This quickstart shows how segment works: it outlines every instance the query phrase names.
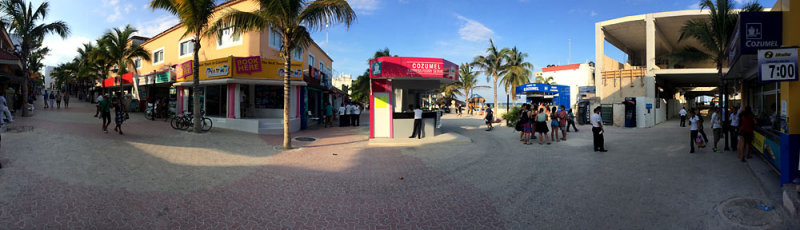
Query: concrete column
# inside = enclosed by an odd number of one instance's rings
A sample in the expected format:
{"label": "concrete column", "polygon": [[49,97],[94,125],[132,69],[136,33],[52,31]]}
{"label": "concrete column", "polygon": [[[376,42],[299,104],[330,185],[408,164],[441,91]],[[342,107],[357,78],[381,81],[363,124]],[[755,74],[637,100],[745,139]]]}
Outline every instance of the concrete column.
{"label": "concrete column", "polygon": [[604,68],[604,49],[605,35],[601,25],[596,23],[595,28],[595,69],[594,73],[596,96],[603,100],[606,96],[603,91],[602,73]]}
{"label": "concrete column", "polygon": [[236,94],[237,84],[235,83],[228,83],[227,86],[227,118],[234,119],[238,116],[236,116],[237,108],[237,101]]}
{"label": "concrete column", "polygon": [[238,119],[242,118],[241,109],[241,95],[241,89],[240,84],[235,84],[234,91],[235,104],[234,109],[235,112],[234,113],[235,118]]}
{"label": "concrete column", "polygon": [[645,31],[646,39],[646,60],[645,85],[645,95],[651,98],[655,98],[655,69],[657,68],[656,63],[656,30],[655,21],[654,17],[650,14],[648,14],[645,19],[646,27],[646,33]]}

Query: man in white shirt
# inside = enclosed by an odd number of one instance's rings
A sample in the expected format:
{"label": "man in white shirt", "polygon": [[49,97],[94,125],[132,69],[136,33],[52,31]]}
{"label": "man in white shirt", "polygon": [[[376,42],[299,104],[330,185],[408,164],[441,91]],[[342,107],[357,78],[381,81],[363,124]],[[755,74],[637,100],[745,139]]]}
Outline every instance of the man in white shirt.
{"label": "man in white shirt", "polygon": [[680,127],[685,127],[685,123],[687,112],[685,109],[685,107],[684,107],[679,111],[680,117]]}
{"label": "man in white shirt", "polygon": [[345,115],[346,109],[345,105],[346,104],[342,103],[338,110],[339,121],[340,123],[340,127],[344,127],[345,126],[345,122],[349,122],[349,118]]}
{"label": "man in white shirt", "polygon": [[721,152],[721,150],[717,148],[717,143],[718,145],[719,140],[722,136],[722,121],[721,119],[722,115],[721,111],[719,107],[718,107],[714,109],[714,113],[712,114],[711,123],[713,132],[714,142],[714,146],[713,151],[716,152]]}
{"label": "man in white shirt", "polygon": [[594,113],[590,116],[590,121],[593,127],[592,127],[594,147],[594,152],[608,152],[604,147],[604,140],[603,133],[604,133],[602,121],[601,110],[599,106],[594,109]]}
{"label": "man in white shirt", "polygon": [[352,104],[348,103],[345,106],[345,115],[346,119],[345,126],[351,126],[352,124]]}
{"label": "man in white shirt", "polygon": [[418,105],[416,108],[411,105],[409,105],[409,109],[414,108],[413,110],[414,116],[414,124],[412,134],[409,138],[413,138],[418,137],[416,138],[421,139],[422,135],[422,114],[423,112]]}
{"label": "man in white shirt", "polygon": [[360,115],[361,109],[359,105],[357,104],[353,104],[353,110],[352,115],[353,121],[352,125],[355,126],[360,126]]}
{"label": "man in white shirt", "polygon": [[739,130],[738,131],[739,123],[739,115],[741,111],[741,110],[735,107],[733,107],[730,112],[729,118],[730,122],[729,130],[729,134],[731,145],[731,150],[733,151],[737,151]]}
{"label": "man in white shirt", "polygon": [[694,153],[695,151],[695,147],[694,149],[695,143],[696,138],[697,140],[698,132],[698,125],[700,118],[696,115],[695,114],[694,110],[693,110],[689,112],[689,113],[690,131],[690,153]]}

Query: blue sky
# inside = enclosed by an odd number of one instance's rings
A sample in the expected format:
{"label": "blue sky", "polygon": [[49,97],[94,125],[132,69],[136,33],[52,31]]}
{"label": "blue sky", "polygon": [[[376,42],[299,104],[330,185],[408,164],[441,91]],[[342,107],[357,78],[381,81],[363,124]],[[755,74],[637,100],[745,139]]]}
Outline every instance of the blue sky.
{"label": "blue sky", "polygon": [[[402,56],[439,57],[458,63],[471,61],[475,56],[483,53],[488,46],[488,39],[492,38],[498,47],[514,47],[529,54],[528,61],[535,65],[536,71],[549,64],[564,64],[594,61],[594,23],[602,21],[632,15],[675,10],[696,9],[698,0],[605,0],[601,1],[579,0],[554,1],[532,0],[349,0],[351,5],[356,11],[359,20],[348,29],[341,25],[329,28],[327,43],[325,30],[312,33],[313,38],[334,60],[333,67],[336,73],[349,73],[358,76],[367,68],[367,60],[378,49],[389,48],[393,54]],[[46,65],[55,65],[69,60],[76,55],[76,50],[82,43],[94,40],[110,28],[118,27],[130,24],[140,30],[142,36],[152,36],[178,23],[177,19],[163,11],[154,11],[146,7],[150,0],[50,0],[51,10],[47,21],[62,20],[68,23],[72,30],[72,36],[63,40],[54,36],[48,37],[44,43],[54,51],[45,60]],[[607,47],[607,55],[619,60],[624,60],[625,56],[619,52],[610,51]],[[492,90],[479,90],[478,93],[491,100]],[[766,8],[774,5],[775,0],[759,0]],[[499,89],[498,100],[505,101],[505,92]],[[746,0],[733,0],[741,5]],[[485,82],[485,77],[481,77],[482,84],[489,85]],[[568,51],[571,39],[571,55]],[[42,0],[33,0],[36,4]]]}

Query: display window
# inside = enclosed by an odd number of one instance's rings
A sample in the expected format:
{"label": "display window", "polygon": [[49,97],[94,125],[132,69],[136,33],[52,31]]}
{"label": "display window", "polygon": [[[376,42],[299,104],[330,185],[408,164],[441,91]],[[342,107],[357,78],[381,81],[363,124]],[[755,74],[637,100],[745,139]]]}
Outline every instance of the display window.
{"label": "display window", "polygon": [[255,108],[258,109],[283,109],[283,86],[257,85],[256,85],[254,90],[255,94],[254,98]]}

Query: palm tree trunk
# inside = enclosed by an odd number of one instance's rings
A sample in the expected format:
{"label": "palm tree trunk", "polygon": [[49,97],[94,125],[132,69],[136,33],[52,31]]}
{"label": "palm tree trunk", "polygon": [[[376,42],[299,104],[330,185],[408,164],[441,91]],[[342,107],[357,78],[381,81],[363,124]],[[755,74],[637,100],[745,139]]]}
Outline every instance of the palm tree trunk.
{"label": "palm tree trunk", "polygon": [[200,100],[199,87],[199,51],[201,46],[200,43],[200,35],[196,33],[195,38],[194,46],[194,50],[193,73],[193,86],[192,84],[193,92],[193,128],[194,132],[198,133],[202,132],[202,121]]}
{"label": "palm tree trunk", "polygon": [[284,59],[285,63],[284,72],[284,93],[283,95],[284,99],[283,108],[284,112],[283,117],[283,147],[286,149],[291,149],[292,147],[291,143],[290,124],[290,96],[291,58],[291,51],[288,44],[289,40],[284,32],[283,42],[284,46]]}
{"label": "palm tree trunk", "polygon": [[[29,116],[29,112],[27,108],[27,104],[29,95],[28,88],[28,81],[30,78],[28,72],[27,67],[23,61],[22,70],[23,68],[23,75],[24,79],[22,85],[22,89],[23,105],[22,114],[23,117]],[[22,60],[27,60],[26,58],[22,58]]]}
{"label": "palm tree trunk", "polygon": [[498,77],[496,73],[494,74],[493,75],[493,87],[494,85],[493,90],[494,88],[493,95],[493,100],[494,106],[496,109],[498,104],[497,101],[497,85]]}

